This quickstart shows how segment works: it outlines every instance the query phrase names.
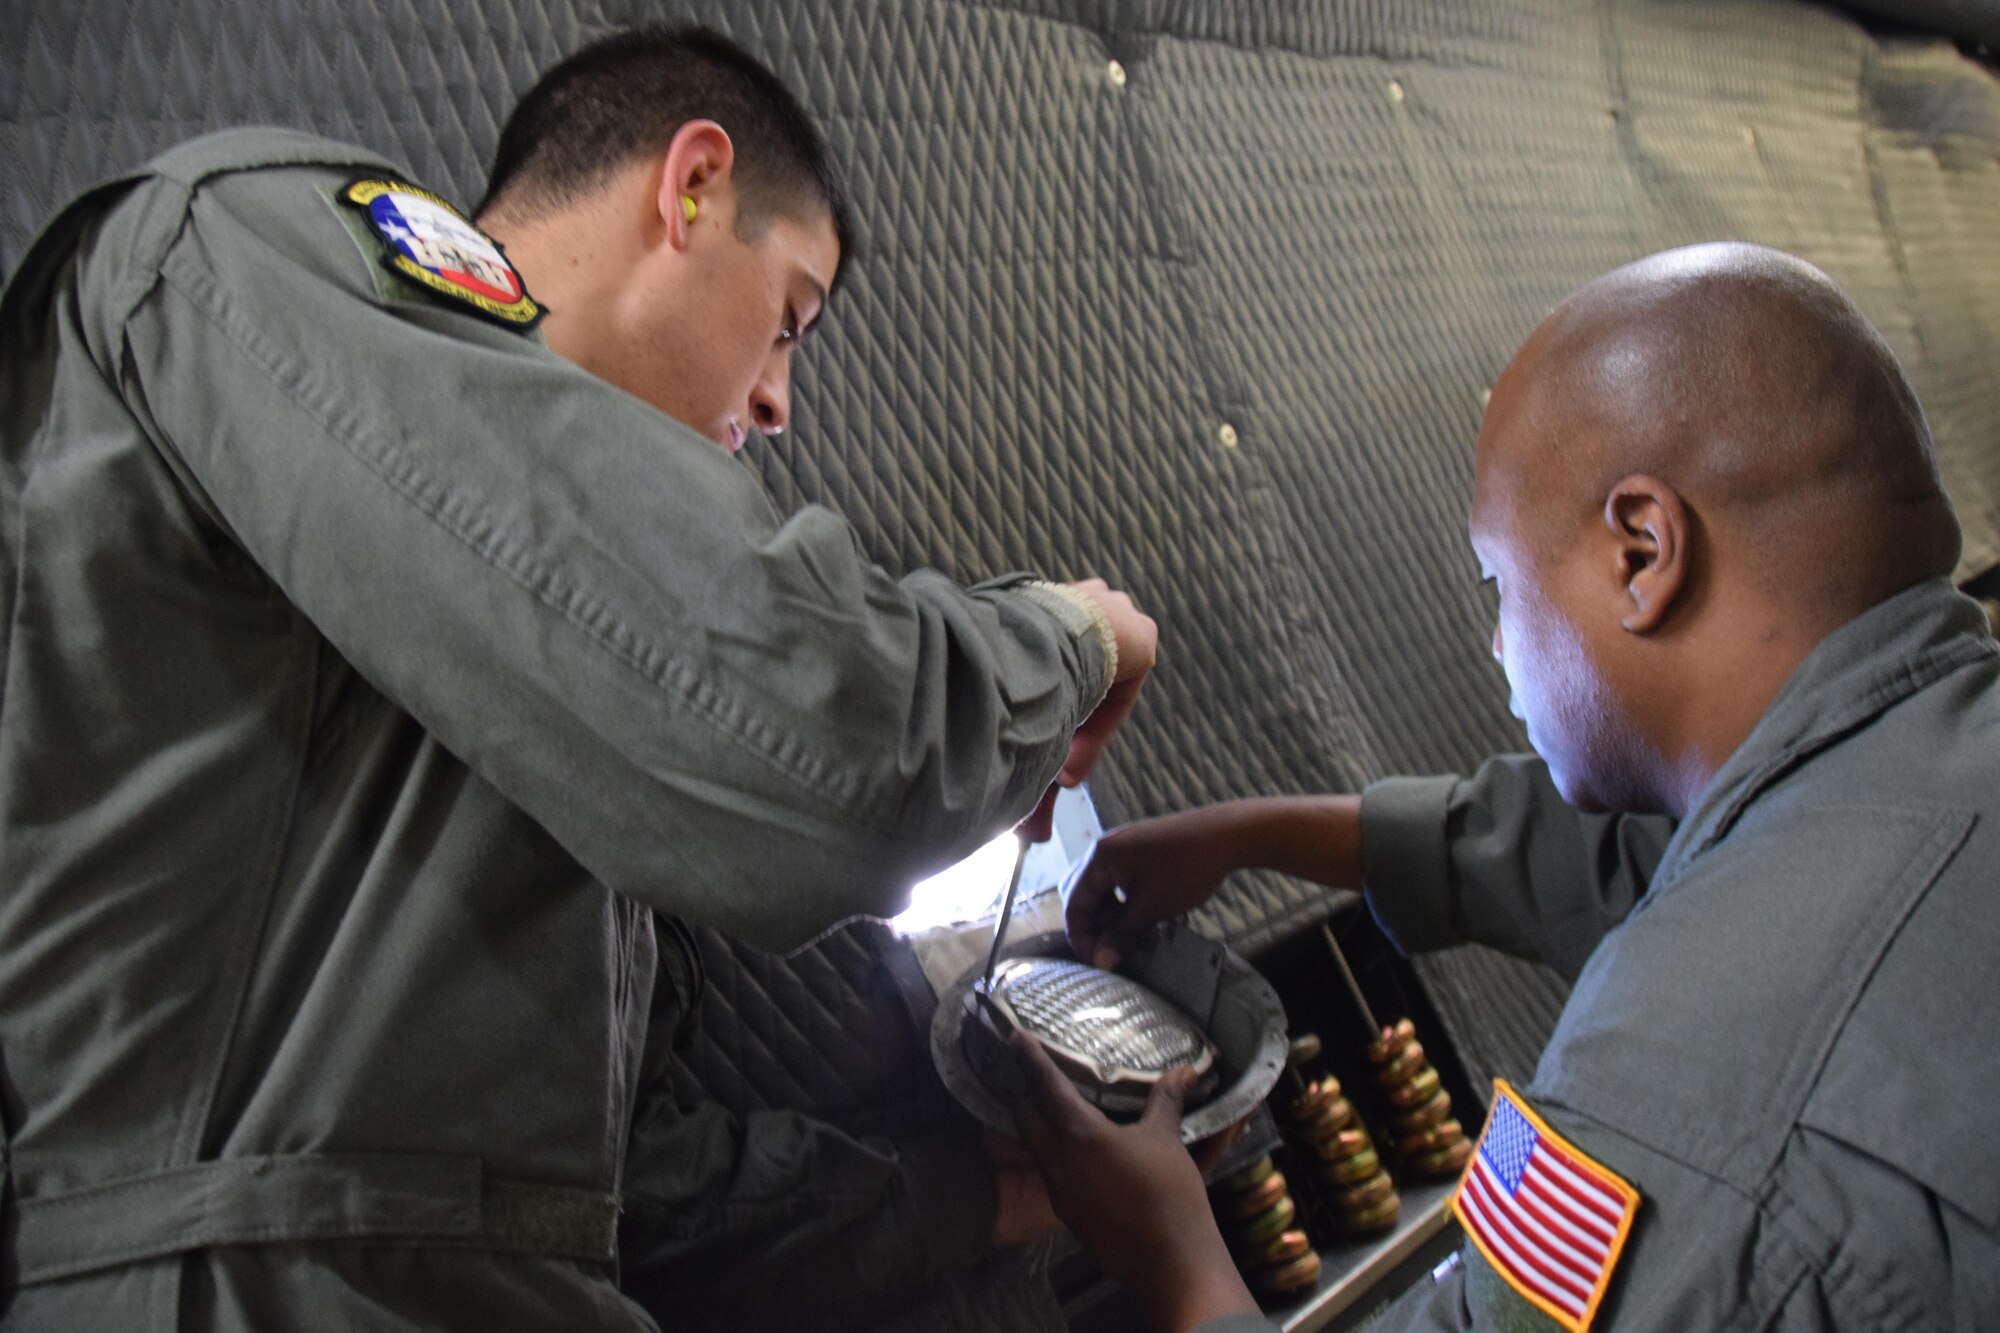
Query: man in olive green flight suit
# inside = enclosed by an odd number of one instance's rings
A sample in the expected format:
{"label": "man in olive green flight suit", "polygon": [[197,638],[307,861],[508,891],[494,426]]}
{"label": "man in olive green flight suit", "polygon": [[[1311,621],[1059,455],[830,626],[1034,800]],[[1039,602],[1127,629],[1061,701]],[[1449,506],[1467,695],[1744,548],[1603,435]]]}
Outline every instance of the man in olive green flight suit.
{"label": "man in olive green flight suit", "polygon": [[[1493,646],[1540,759],[1495,759],[1471,779],[1395,779],[1353,796],[1240,801],[1137,824],[1102,841],[1068,900],[1071,942],[1109,962],[1118,933],[1202,901],[1234,869],[1266,865],[1334,886],[1363,886],[1380,923],[1405,950],[1478,941],[1549,962],[1576,985],[1531,1083],[1497,1090],[1486,1138],[1453,1206],[1472,1237],[1456,1270],[1419,1287],[1371,1329],[1871,1330],[2000,1328],[2000,1159],[1988,1123],[2000,1091],[2000,892],[2000,653],[1977,605],[1948,585],[1960,545],[1917,400],[1880,336],[1817,269],[1761,247],[1717,244],[1657,255],[1594,282],[1548,317],[1497,384],[1479,439],[1470,536],[1501,601]],[[1043,1060],[1027,1117],[1058,1211],[1149,1303],[1159,1330],[1268,1328],[1229,1262],[1171,1117],[1119,1131],[1082,1104]],[[1521,1165],[1552,1145],[1570,1154],[1534,1175]]]}
{"label": "man in olive green flight suit", "polygon": [[[1028,811],[1056,771],[1080,778],[1151,664],[1152,623],[1100,584],[962,589],[931,573],[896,580],[861,559],[851,530],[819,508],[783,520],[720,445],[784,425],[787,358],[837,281],[844,219],[811,130],[752,152],[704,118],[537,175],[494,206],[495,230],[525,250],[570,236],[550,316],[486,237],[376,154],[284,131],[236,131],[191,143],[78,199],[36,241],[0,308],[0,1029],[8,1182],[1,1323],[9,1329],[652,1328],[612,1274],[621,1172],[655,967],[653,909],[789,948],[850,914],[893,912],[906,885]],[[664,320],[714,321],[696,365],[661,364]]]}

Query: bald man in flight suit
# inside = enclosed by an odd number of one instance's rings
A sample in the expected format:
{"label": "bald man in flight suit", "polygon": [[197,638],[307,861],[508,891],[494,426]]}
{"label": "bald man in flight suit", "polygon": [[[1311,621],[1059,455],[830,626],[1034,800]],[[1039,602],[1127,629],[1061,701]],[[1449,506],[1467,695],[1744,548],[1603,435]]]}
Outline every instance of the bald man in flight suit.
{"label": "bald man in flight suit", "polygon": [[[1880,336],[1821,272],[1768,248],[1717,244],[1655,255],[1586,286],[1538,327],[1497,384],[1478,441],[1470,535],[1484,572],[1500,591],[1493,647],[1539,758],[1497,758],[1471,778],[1392,779],[1356,796],[1237,801],[1127,827],[1103,841],[1068,900],[1070,938],[1083,956],[1114,963],[1120,934],[1199,903],[1233,870],[1258,865],[1365,892],[1383,928],[1406,951],[1477,941],[1549,962],[1575,986],[1531,1083],[1496,1087],[1487,1131],[1453,1205],[1470,1238],[1457,1269],[1404,1299],[1375,1329],[1859,1330],[2000,1328],[2000,1158],[1988,1122],[2000,1091],[2000,891],[2000,655],[1979,607],[1948,584],[1961,542],[1916,397]],[[1082,1103],[1042,1057],[1023,1118],[1059,1211],[1172,1333],[1265,1329],[1209,1217],[1200,1179],[1175,1136],[1171,1089],[1148,1122],[1119,1130]]]}

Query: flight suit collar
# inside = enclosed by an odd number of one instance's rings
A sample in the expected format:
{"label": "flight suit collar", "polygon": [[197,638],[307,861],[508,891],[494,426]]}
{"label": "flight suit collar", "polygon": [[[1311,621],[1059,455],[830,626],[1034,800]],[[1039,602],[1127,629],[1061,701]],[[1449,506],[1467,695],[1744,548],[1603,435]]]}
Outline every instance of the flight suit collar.
{"label": "flight suit collar", "polygon": [[1659,893],[1704,852],[1726,837],[1747,806],[1800,764],[1936,680],[1976,660],[2000,653],[1981,607],[1942,579],[1922,582],[1874,606],[1825,638],[1794,671],[1743,745],[1724,763],[1677,831],[1655,873],[1650,893]]}

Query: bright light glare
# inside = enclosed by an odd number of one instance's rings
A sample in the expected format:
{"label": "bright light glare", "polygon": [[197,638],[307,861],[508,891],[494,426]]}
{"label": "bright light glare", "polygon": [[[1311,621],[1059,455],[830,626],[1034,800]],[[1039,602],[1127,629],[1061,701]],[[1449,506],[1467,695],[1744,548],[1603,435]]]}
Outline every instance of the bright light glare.
{"label": "bright light glare", "polygon": [[[1004,831],[964,860],[915,886],[905,910],[889,922],[898,934],[908,937],[952,927],[969,927],[994,918],[1013,873],[1019,847],[1014,830]],[[1063,789],[1054,802],[1051,835],[1046,841],[1031,845],[1022,863],[1017,907],[1024,907],[1060,884],[1075,861],[1089,851],[1104,830],[1085,786]]]}
{"label": "bright light glare", "polygon": [[908,935],[936,927],[976,920],[996,909],[1011,877],[1019,843],[1012,830],[1006,830],[962,861],[915,885],[908,907],[890,922],[899,934]]}

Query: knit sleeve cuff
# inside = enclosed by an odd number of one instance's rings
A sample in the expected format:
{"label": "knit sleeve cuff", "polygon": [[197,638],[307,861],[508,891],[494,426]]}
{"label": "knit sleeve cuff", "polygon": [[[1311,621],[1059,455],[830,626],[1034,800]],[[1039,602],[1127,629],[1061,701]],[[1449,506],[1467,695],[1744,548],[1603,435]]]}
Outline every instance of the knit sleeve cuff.
{"label": "knit sleeve cuff", "polygon": [[1117,677],[1119,657],[1115,635],[1108,618],[1096,600],[1066,585],[1038,580],[1018,585],[1014,590],[1034,601],[1048,611],[1073,634],[1079,637],[1091,636],[1101,649],[1103,668],[1101,684],[1092,705],[1101,700]]}

